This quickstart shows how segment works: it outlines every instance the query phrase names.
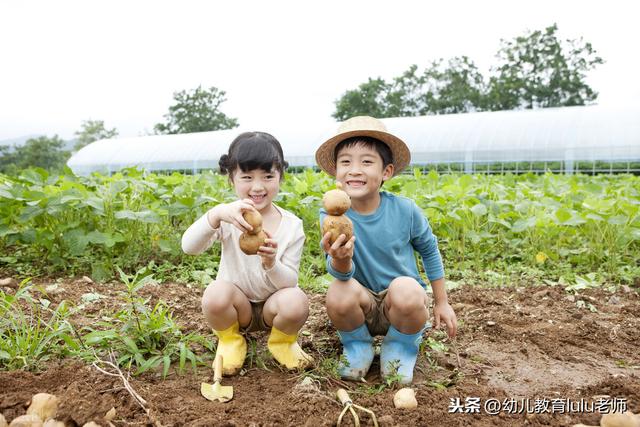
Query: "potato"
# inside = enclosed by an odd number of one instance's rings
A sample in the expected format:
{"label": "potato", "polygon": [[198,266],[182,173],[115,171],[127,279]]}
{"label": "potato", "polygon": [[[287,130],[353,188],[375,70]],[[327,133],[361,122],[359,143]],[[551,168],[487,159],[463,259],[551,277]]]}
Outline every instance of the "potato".
{"label": "potato", "polygon": [[56,419],[50,419],[45,422],[43,427],[65,427],[65,426],[64,422],[55,420]]}
{"label": "potato", "polygon": [[253,227],[253,231],[247,232],[250,234],[258,234],[262,229],[262,217],[260,213],[256,211],[245,211],[243,214],[243,218]]}
{"label": "potato", "polygon": [[610,413],[603,415],[600,421],[600,427],[640,427],[640,418],[629,411],[623,413]]}
{"label": "potato", "polygon": [[8,423],[7,423],[5,418],[3,414],[1,412],[0,414],[0,427],[8,427]]}
{"label": "potato", "polygon": [[328,214],[337,216],[345,213],[351,206],[351,202],[350,198],[346,192],[340,189],[336,189],[334,190],[330,190],[325,193],[323,197],[323,205]]}
{"label": "potato", "polygon": [[38,393],[33,396],[31,400],[31,404],[27,410],[27,416],[32,414],[38,416],[43,422],[50,418],[55,418],[58,408],[58,398],[54,395],[49,394],[45,393]]}
{"label": "potato", "polygon": [[413,388],[402,388],[396,392],[393,399],[394,405],[397,408],[412,409],[417,407],[417,402]]}
{"label": "potato", "polygon": [[260,246],[264,245],[267,236],[264,231],[260,230],[260,232],[256,234],[252,234],[244,233],[240,236],[239,242],[241,250],[248,255],[256,255]]}
{"label": "potato", "polygon": [[84,424],[83,427],[101,427],[101,425],[93,421],[91,421]]}
{"label": "potato", "polygon": [[37,415],[33,414],[29,414],[27,415],[23,415],[16,418],[12,420],[8,427],[43,427],[43,423],[41,419]]}
{"label": "potato", "polygon": [[332,245],[336,241],[341,234],[346,234],[345,244],[353,235],[353,227],[352,223],[350,219],[344,215],[337,216],[331,215],[327,215],[324,219],[322,226],[322,235],[324,236],[327,232],[332,233],[328,242]]}
{"label": "potato", "polygon": [[111,421],[115,418],[116,414],[116,410],[115,407],[113,407],[105,414],[104,419],[107,421]]}

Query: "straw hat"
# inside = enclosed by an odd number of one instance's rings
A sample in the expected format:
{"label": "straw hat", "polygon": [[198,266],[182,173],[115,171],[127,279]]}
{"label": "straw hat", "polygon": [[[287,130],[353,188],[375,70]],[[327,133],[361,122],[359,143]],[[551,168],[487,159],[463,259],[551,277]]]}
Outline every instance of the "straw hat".
{"label": "straw hat", "polygon": [[334,152],[337,145],[346,139],[357,136],[362,136],[371,137],[380,140],[390,147],[392,153],[394,169],[393,177],[401,172],[410,162],[411,155],[407,145],[399,138],[387,132],[385,125],[378,119],[368,116],[356,116],[341,123],[337,133],[321,145],[316,152],[316,161],[320,168],[332,176],[336,176],[336,168]]}

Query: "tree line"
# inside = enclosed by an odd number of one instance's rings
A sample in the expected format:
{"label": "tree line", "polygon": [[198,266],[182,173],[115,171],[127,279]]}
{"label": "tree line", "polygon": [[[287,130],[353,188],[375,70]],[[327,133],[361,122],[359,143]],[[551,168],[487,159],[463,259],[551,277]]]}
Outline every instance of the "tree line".
{"label": "tree line", "polygon": [[[582,39],[559,40],[557,24],[553,24],[543,30],[529,31],[510,40],[501,39],[495,62],[485,77],[469,57],[463,56],[436,60],[421,71],[417,65],[412,65],[402,74],[387,81],[380,77],[370,78],[357,87],[346,91],[335,102],[335,110],[331,116],[341,121],[357,115],[369,115],[380,118],[442,114],[584,105],[594,102],[599,94],[586,83],[587,72],[604,62],[591,45]],[[219,109],[226,100],[226,92],[215,87],[205,88],[200,87],[173,93],[174,102],[163,117],[164,121],[153,127],[155,134],[176,134],[230,129],[239,126],[238,119],[227,116]],[[42,136],[30,139],[21,147],[0,146],[0,173],[11,173],[29,166],[36,166],[55,171],[62,170],[71,152],[64,149],[64,141],[56,135],[52,137]],[[114,128],[108,129],[102,120],[86,120],[75,134],[77,138],[74,150],[78,150],[92,142],[117,136],[119,132]]]}

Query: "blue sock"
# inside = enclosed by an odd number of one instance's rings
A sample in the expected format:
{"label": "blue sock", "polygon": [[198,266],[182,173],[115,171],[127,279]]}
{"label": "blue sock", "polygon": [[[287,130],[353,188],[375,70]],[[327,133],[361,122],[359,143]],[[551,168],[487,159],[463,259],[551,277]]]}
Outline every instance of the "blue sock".
{"label": "blue sock", "polygon": [[388,332],[383,341],[381,348],[380,360],[381,366],[381,373],[384,378],[397,374],[401,376],[400,384],[411,384],[413,377],[413,373],[420,345],[424,328],[414,334],[404,334],[398,331],[394,326],[390,326]]}
{"label": "blue sock", "polygon": [[353,380],[358,380],[366,375],[374,358],[373,339],[368,330],[366,324],[363,324],[352,331],[337,331],[340,339],[343,345],[343,355],[346,359],[346,363],[341,363],[339,367],[339,372],[342,378]]}

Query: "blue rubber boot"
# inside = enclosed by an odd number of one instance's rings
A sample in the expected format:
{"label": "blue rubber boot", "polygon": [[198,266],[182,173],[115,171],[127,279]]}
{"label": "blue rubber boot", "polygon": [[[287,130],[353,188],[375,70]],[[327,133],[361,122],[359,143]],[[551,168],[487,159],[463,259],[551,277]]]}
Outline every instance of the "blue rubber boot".
{"label": "blue rubber boot", "polygon": [[359,380],[366,375],[374,358],[373,339],[368,330],[366,324],[362,324],[361,326],[352,331],[337,331],[340,339],[343,345],[343,355],[346,359],[346,363],[341,363],[339,367],[339,372],[342,378],[352,380]]}
{"label": "blue rubber boot", "polygon": [[394,326],[390,326],[381,346],[380,360],[381,366],[381,372],[384,379],[395,374],[400,375],[400,384],[411,384],[413,377],[413,373],[421,341],[424,328],[414,334],[404,334],[398,331]]}

